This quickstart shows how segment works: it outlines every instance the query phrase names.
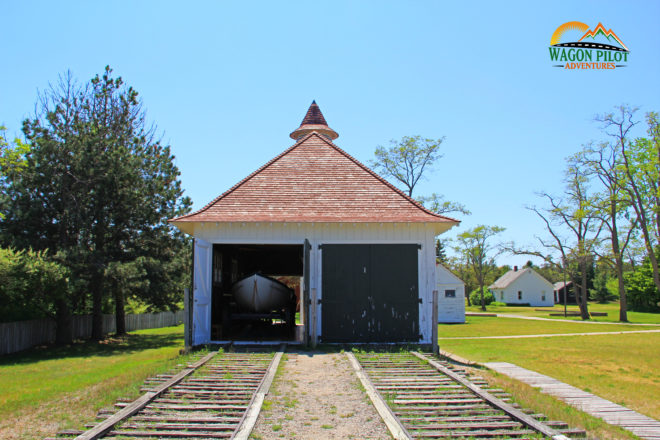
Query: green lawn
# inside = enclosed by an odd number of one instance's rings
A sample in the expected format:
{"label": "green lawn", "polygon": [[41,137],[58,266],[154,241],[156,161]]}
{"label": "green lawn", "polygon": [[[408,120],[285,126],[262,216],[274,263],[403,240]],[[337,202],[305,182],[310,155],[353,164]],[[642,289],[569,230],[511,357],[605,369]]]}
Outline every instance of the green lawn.
{"label": "green lawn", "polygon": [[43,438],[65,427],[77,427],[93,419],[98,408],[110,405],[119,397],[137,395],[141,384],[146,377],[173,366],[180,350],[183,346],[183,326],[137,331],[122,339],[110,339],[100,342],[82,342],[64,347],[37,348],[16,354],[0,357],[0,438],[11,439]]}
{"label": "green lawn", "polygon": [[[564,309],[563,305],[556,305],[552,307],[543,308],[539,307],[511,307],[503,306],[501,307],[488,305],[487,308],[487,313],[514,314],[524,316],[540,317],[554,319],[565,319],[581,321],[581,317],[550,316],[550,313],[563,313]],[[592,321],[601,322],[619,322],[619,306],[618,302],[613,302],[602,304],[594,302],[589,302],[589,312],[606,312],[608,316],[595,316],[591,318]],[[628,311],[628,322],[632,323],[647,324],[660,324],[660,314],[635,312]],[[467,312],[479,313],[482,312],[480,306],[465,307]],[[567,305],[567,311],[579,312],[578,305]]]}
{"label": "green lawn", "polygon": [[[624,405],[655,418],[660,417],[660,333],[628,334],[552,337],[514,339],[440,339],[439,344],[441,348],[477,362],[506,361],[545,374],[613,401]],[[536,334],[555,334],[581,332],[618,331],[631,329],[640,330],[650,327],[639,326],[583,324],[503,318],[469,317],[466,325],[439,325],[439,337]]]}
{"label": "green lawn", "polygon": [[450,324],[440,325],[438,334],[439,338],[515,335],[553,334],[630,331],[649,330],[660,330],[660,327],[654,326],[631,325],[623,324],[617,325],[603,324],[554,322],[550,321],[495,317],[467,316],[465,324]]}

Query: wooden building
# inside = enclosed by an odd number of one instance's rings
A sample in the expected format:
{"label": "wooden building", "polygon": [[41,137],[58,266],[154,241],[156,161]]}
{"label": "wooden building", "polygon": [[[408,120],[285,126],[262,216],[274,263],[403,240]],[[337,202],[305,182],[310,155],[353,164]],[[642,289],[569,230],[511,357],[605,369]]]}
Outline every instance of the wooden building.
{"label": "wooden building", "polygon": [[463,281],[441,263],[436,263],[436,289],[438,292],[438,323],[465,323],[465,310],[466,304],[465,285]]}
{"label": "wooden building", "polygon": [[435,255],[435,237],[458,224],[456,220],[430,212],[334,144],[338,134],[328,126],[317,104],[313,102],[299,127],[289,135],[296,143],[196,212],[169,221],[194,239],[194,274],[192,297],[192,345],[232,340],[261,341],[296,338],[276,331],[276,318],[271,327],[237,319],[230,292],[232,283],[251,273],[258,272],[272,276],[301,277],[301,317],[298,339],[308,342],[396,342],[430,343],[433,325],[431,309],[432,293],[436,286]]}
{"label": "wooden building", "polygon": [[542,276],[531,268],[527,267],[519,270],[517,265],[514,269],[507,272],[494,282],[489,288],[493,294],[496,301],[505,303],[509,305],[527,305],[539,307],[550,307],[554,305],[554,286]]}

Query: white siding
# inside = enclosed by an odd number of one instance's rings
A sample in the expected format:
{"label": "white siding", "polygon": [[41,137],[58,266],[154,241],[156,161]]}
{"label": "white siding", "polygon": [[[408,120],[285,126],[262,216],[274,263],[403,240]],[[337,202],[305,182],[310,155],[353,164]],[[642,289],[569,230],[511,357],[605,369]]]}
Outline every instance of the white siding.
{"label": "white siding", "polygon": [[[529,304],[536,307],[550,306],[554,306],[554,286],[539,275],[530,271],[523,274],[511,283],[510,285],[503,289],[491,289],[495,297],[495,301],[511,304]],[[518,298],[518,292],[521,292],[522,298]]]}
{"label": "white siding", "polygon": [[[386,223],[222,223],[207,223],[195,224],[193,236],[210,243],[291,244],[302,244],[306,238],[311,243],[310,266],[310,289],[317,289],[318,298],[322,300],[323,294],[321,287],[321,255],[320,244],[348,244],[409,243],[422,245],[418,261],[419,267],[419,294],[422,301],[419,307],[419,323],[422,336],[420,343],[431,343],[431,314],[432,292],[436,287],[435,262],[435,241],[437,224],[402,223],[398,224]],[[317,335],[321,335],[322,323],[321,305],[317,304]],[[208,276],[210,280],[210,265]]]}
{"label": "white siding", "polygon": [[[438,323],[465,323],[465,290],[464,283],[442,265],[436,265],[436,290],[438,290]],[[447,297],[447,290],[454,290],[455,297]]]}

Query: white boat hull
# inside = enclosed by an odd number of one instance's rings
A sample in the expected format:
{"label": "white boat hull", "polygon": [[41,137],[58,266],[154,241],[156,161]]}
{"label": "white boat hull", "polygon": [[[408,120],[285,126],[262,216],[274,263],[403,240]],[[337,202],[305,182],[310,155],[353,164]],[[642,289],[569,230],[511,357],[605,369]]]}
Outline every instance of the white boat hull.
{"label": "white boat hull", "polygon": [[275,310],[284,308],[292,300],[293,291],[285,285],[274,279],[258,274],[253,274],[234,283],[231,290],[234,298],[238,306],[243,310],[255,313],[267,313]]}

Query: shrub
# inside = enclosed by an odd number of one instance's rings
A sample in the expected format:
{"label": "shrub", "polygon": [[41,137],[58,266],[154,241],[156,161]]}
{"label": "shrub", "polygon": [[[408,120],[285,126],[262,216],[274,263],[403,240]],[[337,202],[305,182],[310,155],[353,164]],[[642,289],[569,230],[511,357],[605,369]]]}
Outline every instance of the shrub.
{"label": "shrub", "polygon": [[[470,301],[472,305],[481,306],[481,296],[478,289],[474,289],[470,294]],[[495,299],[492,293],[484,286],[484,304],[487,305],[491,304]]]}
{"label": "shrub", "polygon": [[653,281],[652,269],[648,260],[647,260],[635,271],[624,274],[624,278],[627,290],[627,297],[629,310],[641,312],[660,312],[660,294]]}
{"label": "shrub", "polygon": [[502,302],[495,301],[490,304],[490,305],[496,307],[503,307],[507,306],[507,304]]}

